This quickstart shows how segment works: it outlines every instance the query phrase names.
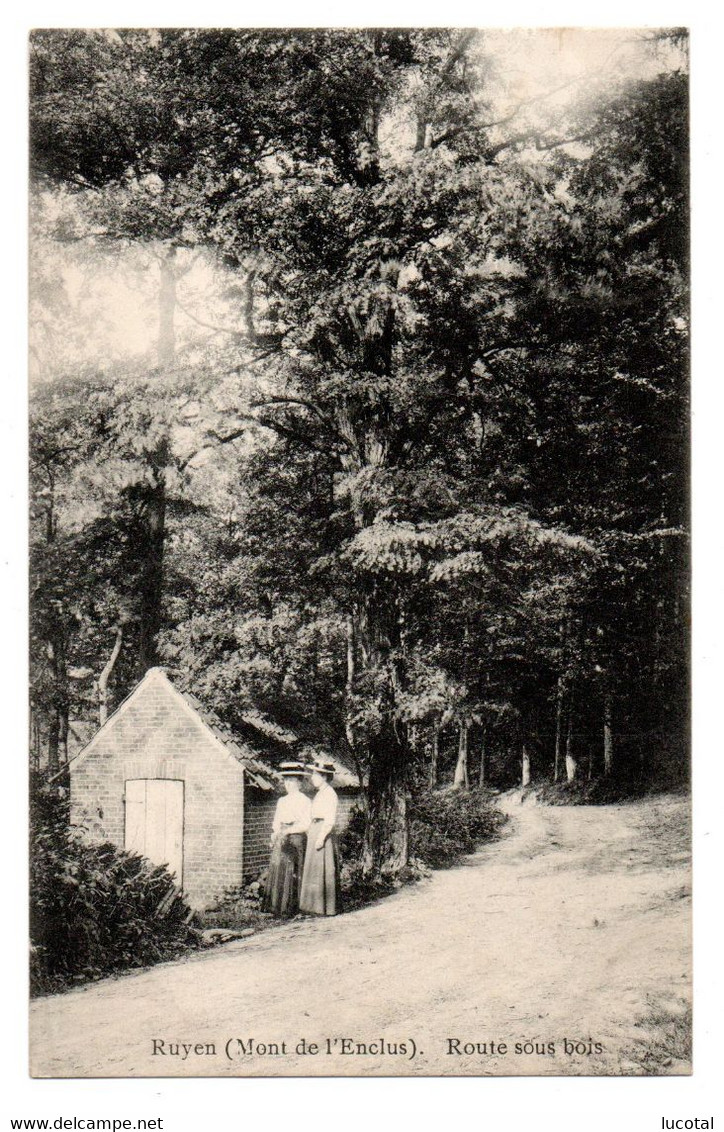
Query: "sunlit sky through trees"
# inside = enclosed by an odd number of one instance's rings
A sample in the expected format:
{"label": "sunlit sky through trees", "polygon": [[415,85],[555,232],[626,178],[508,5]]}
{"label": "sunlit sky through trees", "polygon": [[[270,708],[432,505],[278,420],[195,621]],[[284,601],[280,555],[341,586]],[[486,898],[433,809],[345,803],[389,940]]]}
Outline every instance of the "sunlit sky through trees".
{"label": "sunlit sky through trees", "polygon": [[[47,379],[69,365],[105,366],[154,356],[158,332],[156,300],[159,280],[159,261],[151,243],[146,246],[81,241],[62,244],[44,239],[43,232],[57,217],[59,206],[73,216],[74,197],[66,193],[60,206],[57,196],[42,198],[37,202],[31,290],[35,309],[31,314],[31,376]],[[521,29],[489,29],[481,33],[480,51],[486,60],[480,110],[481,123],[500,122],[500,133],[560,127],[565,132],[569,120],[579,107],[589,106],[628,82],[683,66],[682,48],[668,40],[651,45],[656,32],[624,28],[525,28]],[[234,313],[220,296],[218,271],[205,251],[188,251],[185,265],[188,269],[179,282],[176,328],[179,349],[202,348],[233,325]],[[380,141],[388,161],[405,160],[412,148],[412,123],[391,115],[381,124]],[[62,323],[45,316],[63,291]],[[531,162],[547,159],[532,146],[524,155]]]}

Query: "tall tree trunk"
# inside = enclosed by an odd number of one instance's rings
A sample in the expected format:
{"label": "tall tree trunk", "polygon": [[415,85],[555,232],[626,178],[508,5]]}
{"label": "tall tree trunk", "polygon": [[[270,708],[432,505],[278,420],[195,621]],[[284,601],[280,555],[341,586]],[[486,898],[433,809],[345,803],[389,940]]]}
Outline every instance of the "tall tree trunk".
{"label": "tall tree trunk", "polygon": [[613,766],[613,742],[612,719],[612,697],[610,691],[606,690],[604,701],[603,723],[604,745],[604,776],[610,776]]}
{"label": "tall tree trunk", "polygon": [[69,706],[68,700],[65,649],[59,630],[55,639],[47,644],[47,653],[52,679],[52,704],[48,732],[48,772],[51,776],[57,773],[60,768],[61,755],[64,753],[67,762],[67,741]]}
{"label": "tall tree trunk", "polygon": [[459,725],[459,735],[458,758],[455,770],[453,785],[465,789],[469,788],[468,756],[469,750],[469,736],[470,724],[466,721],[461,721]]}
{"label": "tall tree trunk", "polygon": [[356,676],[356,634],[354,614],[350,611],[346,623],[346,636],[347,642],[346,655],[345,734],[350,753],[360,785],[360,797],[363,810],[368,816],[368,803],[367,794],[364,788],[364,779],[362,763],[360,756],[358,738],[352,723],[353,698]]}
{"label": "tall tree trunk", "polygon": [[428,125],[426,115],[419,111],[416,120],[416,138],[414,151],[419,152],[423,150],[426,144],[427,130]]}
{"label": "tall tree trunk", "polygon": [[571,782],[575,780],[577,773],[577,763],[572,754],[572,737],[573,715],[573,690],[571,690],[567,710],[567,724],[566,747],[565,760],[567,781]]}
{"label": "tall tree trunk", "polygon": [[[62,629],[53,617],[46,645],[46,655],[51,676],[52,687],[50,713],[48,724],[48,774],[52,776],[59,771],[61,745],[63,741],[63,689],[66,679],[62,639]],[[55,476],[50,466],[47,470],[49,487],[45,510],[45,534],[47,543],[52,544],[56,537],[55,500]],[[65,748],[67,762],[67,707],[66,705]]]}
{"label": "tall tree trunk", "polygon": [[69,703],[60,690],[55,696],[49,722],[48,737],[48,771],[49,777],[57,773],[63,765],[67,763],[68,757]]}
{"label": "tall tree trunk", "polygon": [[59,771],[59,747],[60,725],[60,717],[58,706],[54,705],[50,716],[48,732],[48,773],[50,777]]}
{"label": "tall tree trunk", "polygon": [[527,744],[523,743],[521,758],[521,787],[527,787],[530,783],[531,775],[530,756]]}
{"label": "tall tree trunk", "polygon": [[368,813],[363,850],[363,874],[368,875],[394,875],[407,865],[408,858],[408,816],[407,812],[408,772],[408,753],[405,737],[391,724],[377,739],[371,755],[368,785]]}
{"label": "tall tree trunk", "polygon": [[438,721],[433,724],[431,755],[429,773],[429,784],[431,789],[437,788],[438,776],[439,748],[441,727]]}
{"label": "tall tree trunk", "polygon": [[154,481],[144,493],[141,576],[140,581],[140,630],[138,667],[140,676],[158,663],[158,636],[162,621],[163,577],[165,534],[166,500],[165,472],[162,467],[154,470]]}
{"label": "tall tree trunk", "polygon": [[62,767],[68,764],[68,744],[69,722],[69,705],[67,701],[62,702],[59,708],[59,734],[58,738],[59,756],[59,762]]}
{"label": "tall tree trunk", "polygon": [[[149,485],[143,493],[141,551],[140,637],[139,642],[138,675],[142,677],[147,670],[158,663],[158,637],[162,621],[163,575],[167,499],[166,486],[166,470],[172,457],[168,437],[163,437],[155,450],[149,457]],[[179,274],[176,261],[177,249],[171,244],[165,248],[161,259],[158,304],[158,362],[161,369],[172,369],[176,359],[176,338],[175,323],[177,279]]]}
{"label": "tall tree trunk", "polygon": [[116,634],[114,644],[110,656],[99,677],[98,681],[99,725],[103,726],[108,717],[107,694],[107,685],[121,649],[123,638],[123,625],[119,623],[116,627]]}
{"label": "tall tree trunk", "polygon": [[562,740],[562,725],[564,688],[562,676],[559,676],[557,681],[556,700],[556,716],[555,739],[554,762],[554,782],[556,783],[560,780],[561,770]]}
{"label": "tall tree trunk", "polygon": [[32,770],[36,772],[40,769],[40,730],[38,714],[35,710],[31,711],[30,732],[30,744],[32,760],[31,763]]}
{"label": "tall tree trunk", "polygon": [[486,746],[487,736],[486,729],[483,729],[481,741],[480,752],[479,781],[479,786],[482,787],[486,785]]}
{"label": "tall tree trunk", "polygon": [[386,685],[381,728],[369,743],[369,769],[367,789],[368,810],[363,851],[363,872],[367,875],[394,875],[408,863],[408,778],[410,758],[406,726],[397,717],[397,706],[406,678],[402,649],[404,636],[404,620],[398,598],[393,591],[378,591],[368,596],[361,611],[360,630],[364,640],[362,651],[370,667],[376,670],[378,677],[383,677]]}
{"label": "tall tree trunk", "polygon": [[45,513],[45,526],[46,542],[50,544],[55,541],[56,531],[55,502],[55,476],[52,468],[48,467],[47,472],[49,489],[46,502]]}
{"label": "tall tree trunk", "polygon": [[346,700],[345,709],[345,732],[350,751],[354,752],[356,748],[356,738],[351,720],[352,712],[352,701],[356,670],[355,629],[353,613],[349,613],[346,620],[346,681],[345,696]]}

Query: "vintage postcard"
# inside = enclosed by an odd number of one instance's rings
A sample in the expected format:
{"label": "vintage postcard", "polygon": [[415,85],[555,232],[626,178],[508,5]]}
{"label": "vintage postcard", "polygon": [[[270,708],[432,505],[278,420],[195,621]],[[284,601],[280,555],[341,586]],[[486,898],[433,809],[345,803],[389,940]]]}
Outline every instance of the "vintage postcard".
{"label": "vintage postcard", "polygon": [[30,35],[30,1073],[37,1078],[181,1077],[682,1076],[692,1073],[689,737],[689,215],[688,36],[685,28],[125,28],[39,28]]}

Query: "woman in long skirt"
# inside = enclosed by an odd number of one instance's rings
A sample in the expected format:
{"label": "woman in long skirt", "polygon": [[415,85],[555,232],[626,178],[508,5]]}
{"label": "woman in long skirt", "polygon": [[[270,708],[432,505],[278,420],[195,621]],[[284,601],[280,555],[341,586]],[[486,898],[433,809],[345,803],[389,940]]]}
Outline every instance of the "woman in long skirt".
{"label": "woman in long skirt", "polygon": [[292,917],[299,911],[299,895],[306,845],[306,833],[310,823],[311,805],[309,798],[301,792],[301,782],[305,772],[304,764],[287,762],[279,766],[286,792],[277,803],[272,829],[271,854],[266,887],[262,905],[263,909],[281,917]]}
{"label": "woman in long skirt", "polygon": [[309,828],[300,895],[300,911],[310,914],[334,916],[340,909],[339,864],[336,833],[334,828],[337,814],[337,795],[331,785],[334,769],[333,764],[316,761],[307,767],[316,792],[311,804],[311,822]]}

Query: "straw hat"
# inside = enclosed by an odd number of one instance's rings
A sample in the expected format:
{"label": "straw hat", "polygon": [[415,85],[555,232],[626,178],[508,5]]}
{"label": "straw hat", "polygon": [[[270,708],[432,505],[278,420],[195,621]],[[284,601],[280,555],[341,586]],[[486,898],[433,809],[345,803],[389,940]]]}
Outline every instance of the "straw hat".
{"label": "straw hat", "polygon": [[307,769],[303,763],[294,761],[284,761],[279,764],[278,768],[280,775],[284,778],[302,778],[307,773]]}
{"label": "straw hat", "polygon": [[335,768],[334,764],[320,760],[316,758],[307,765],[305,769],[308,774],[317,773],[329,779],[333,777],[335,772]]}

